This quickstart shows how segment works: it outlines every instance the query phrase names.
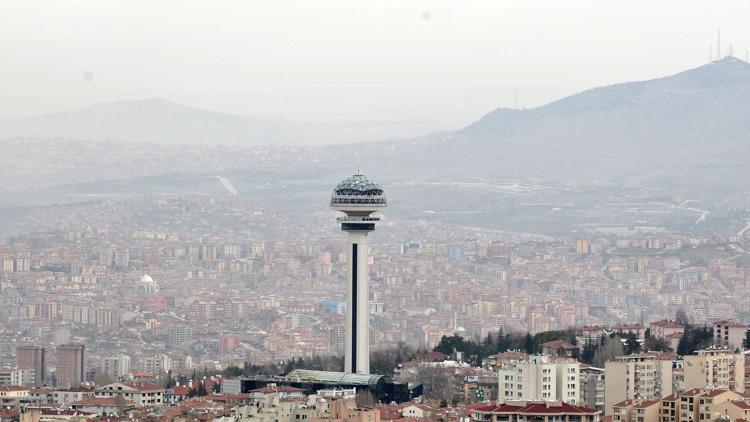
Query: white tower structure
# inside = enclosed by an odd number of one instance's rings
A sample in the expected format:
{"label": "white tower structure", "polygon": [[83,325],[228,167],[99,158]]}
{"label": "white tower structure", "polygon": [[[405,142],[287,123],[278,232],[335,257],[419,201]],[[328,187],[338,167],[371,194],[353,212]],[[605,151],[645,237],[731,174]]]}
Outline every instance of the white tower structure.
{"label": "white tower structure", "polygon": [[347,216],[337,218],[342,230],[348,232],[348,239],[351,244],[349,264],[349,279],[346,314],[345,359],[345,373],[369,374],[369,316],[368,293],[368,242],[367,234],[375,230],[375,223],[381,219],[370,214],[385,209],[386,203],[384,192],[380,185],[361,174],[355,174],[337,185],[331,197],[330,207],[335,210],[344,212]]}

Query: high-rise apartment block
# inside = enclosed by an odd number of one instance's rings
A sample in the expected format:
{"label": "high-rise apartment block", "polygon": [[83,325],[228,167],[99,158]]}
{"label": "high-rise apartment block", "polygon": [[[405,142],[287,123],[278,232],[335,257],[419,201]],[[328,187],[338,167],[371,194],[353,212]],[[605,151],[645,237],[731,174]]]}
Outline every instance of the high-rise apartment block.
{"label": "high-rise apartment block", "polygon": [[46,372],[46,351],[43,347],[28,345],[17,346],[17,368],[20,370],[34,370],[34,386],[41,386],[45,385],[47,381]]}
{"label": "high-rise apartment block", "polygon": [[62,345],[57,347],[57,386],[65,388],[75,387],[81,384],[85,381],[85,346],[81,344],[73,343]]}

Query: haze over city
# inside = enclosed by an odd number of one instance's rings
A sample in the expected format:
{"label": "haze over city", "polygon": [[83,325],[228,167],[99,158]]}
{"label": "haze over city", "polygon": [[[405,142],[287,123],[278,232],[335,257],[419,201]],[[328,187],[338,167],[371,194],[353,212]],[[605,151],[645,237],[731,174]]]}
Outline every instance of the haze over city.
{"label": "haze over city", "polygon": [[573,1],[477,1],[468,5],[458,1],[308,2],[282,1],[267,2],[217,1],[118,2],[118,1],[21,2],[7,7],[0,20],[4,35],[0,42],[6,59],[0,75],[7,82],[0,104],[0,117],[17,117],[65,111],[103,102],[160,97],[187,105],[219,111],[306,121],[378,121],[429,120],[441,129],[459,129],[496,107],[514,107],[517,90],[519,107],[530,108],[595,86],[654,78],[706,63],[719,27],[723,34],[725,51],[731,43],[738,58],[750,47],[750,30],[746,24],[750,4],[734,1],[696,1],[676,2],[620,1],[609,2]]}
{"label": "haze over city", "polygon": [[727,1],[380,1],[189,1],[128,1],[8,2],[0,15],[1,82],[0,109],[0,422],[87,421],[358,422],[698,422],[750,420],[750,177],[750,28],[750,3]]}

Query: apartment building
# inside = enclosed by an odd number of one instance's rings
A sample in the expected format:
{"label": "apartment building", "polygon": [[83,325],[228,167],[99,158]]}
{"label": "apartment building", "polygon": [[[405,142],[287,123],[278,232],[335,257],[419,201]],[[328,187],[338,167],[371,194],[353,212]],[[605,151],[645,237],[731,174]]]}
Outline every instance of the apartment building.
{"label": "apartment building", "polygon": [[732,320],[723,320],[715,322],[713,325],[714,335],[714,345],[720,347],[726,348],[732,351],[738,349],[743,348],[748,329],[748,325]]}
{"label": "apartment building", "polygon": [[742,393],[745,389],[744,381],[745,371],[745,356],[741,353],[734,354],[727,349],[717,349],[711,348],[697,351],[697,355],[689,355],[684,357],[683,373],[684,377],[684,388],[688,390],[698,388],[726,389]]}
{"label": "apartment building", "polygon": [[660,401],[656,400],[626,400],[613,405],[612,420],[614,422],[655,422],[659,420],[660,406]]}
{"label": "apartment building", "polygon": [[627,400],[658,400],[672,393],[672,360],[659,359],[659,355],[651,353],[632,355],[617,357],[615,361],[605,362],[605,415],[612,415],[614,404]]}
{"label": "apartment building", "polygon": [[557,400],[575,405],[582,402],[582,396],[580,386],[580,363],[570,358],[551,357],[542,355],[534,355],[527,359],[506,361],[501,364],[498,372],[499,376],[498,393],[500,400],[553,401]]}
{"label": "apartment building", "polygon": [[103,358],[101,367],[102,373],[112,380],[118,380],[122,378],[127,377],[130,371],[130,357],[126,355],[120,355],[116,356]]}

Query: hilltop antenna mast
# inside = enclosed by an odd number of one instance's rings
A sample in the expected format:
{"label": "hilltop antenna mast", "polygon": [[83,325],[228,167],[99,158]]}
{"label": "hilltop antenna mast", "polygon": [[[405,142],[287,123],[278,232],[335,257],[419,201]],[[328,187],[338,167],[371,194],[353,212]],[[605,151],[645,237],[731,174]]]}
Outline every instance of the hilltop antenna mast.
{"label": "hilltop antenna mast", "polygon": [[721,59],[721,38],[720,27],[717,31],[717,60]]}

